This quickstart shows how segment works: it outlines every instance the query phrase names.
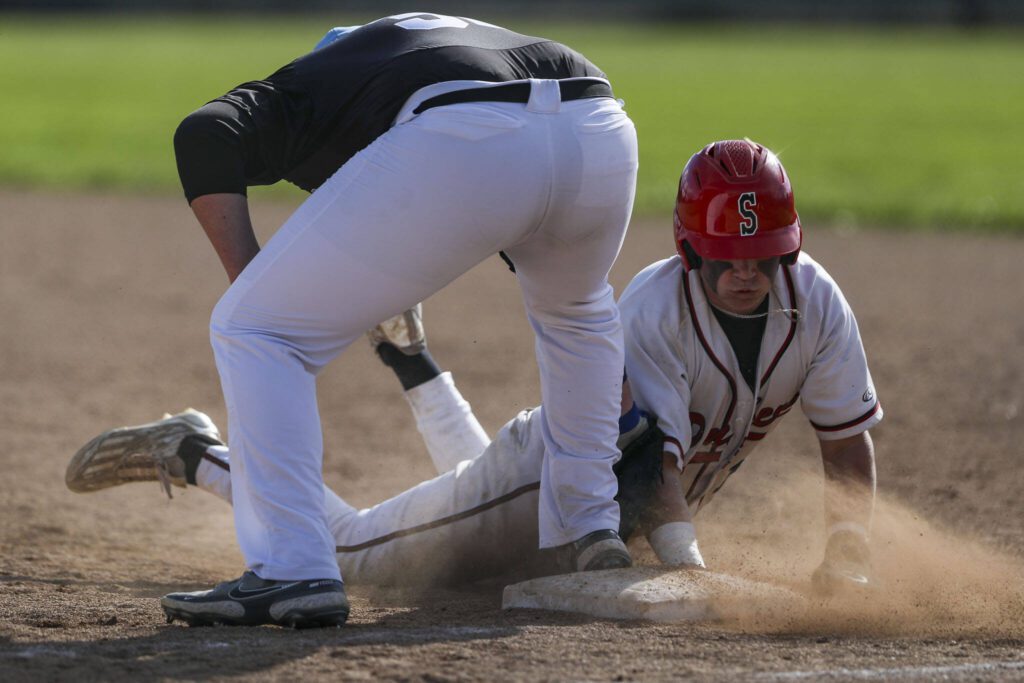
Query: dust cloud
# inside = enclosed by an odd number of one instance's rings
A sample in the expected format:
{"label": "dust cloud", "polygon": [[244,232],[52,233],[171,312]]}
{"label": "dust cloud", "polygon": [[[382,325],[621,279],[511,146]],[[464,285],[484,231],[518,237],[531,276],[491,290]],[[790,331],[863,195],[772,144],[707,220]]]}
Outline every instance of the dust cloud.
{"label": "dust cloud", "polygon": [[729,625],[746,632],[924,637],[989,636],[1019,633],[1024,616],[1024,560],[929,521],[912,507],[882,493],[876,499],[870,544],[876,586],[827,599],[812,594],[809,577],[824,554],[823,487],[821,472],[813,467],[789,467],[787,475],[767,477],[711,510],[711,519],[697,519],[700,541],[710,569],[789,588],[807,600],[751,601],[751,607]]}

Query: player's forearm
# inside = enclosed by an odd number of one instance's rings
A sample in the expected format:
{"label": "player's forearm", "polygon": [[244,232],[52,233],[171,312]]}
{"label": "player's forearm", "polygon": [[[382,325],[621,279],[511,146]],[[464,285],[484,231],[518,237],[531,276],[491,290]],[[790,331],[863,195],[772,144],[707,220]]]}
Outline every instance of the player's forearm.
{"label": "player's forearm", "polygon": [[246,196],[239,194],[219,193],[199,196],[192,201],[190,206],[215,250],[231,282],[233,282],[260,250],[252,227]]}
{"label": "player's forearm", "polygon": [[654,504],[649,512],[648,523],[648,528],[653,529],[666,523],[679,522],[692,522],[692,516],[683,491],[674,454],[665,452],[663,456],[662,469],[662,480],[656,491]]}
{"label": "player's forearm", "polygon": [[826,487],[825,506],[827,537],[824,559],[812,575],[812,585],[817,593],[827,596],[849,591],[862,591],[873,587],[869,536],[876,481],[873,448],[870,436],[866,432],[847,439],[821,442]]}
{"label": "player's forearm", "polygon": [[825,511],[827,528],[833,530],[845,526],[862,528],[866,534],[870,529],[876,486],[876,472],[872,440],[868,433],[864,433],[836,441],[821,441],[821,447],[825,478]]}
{"label": "player's forearm", "polygon": [[684,567],[705,567],[698,545],[691,513],[682,488],[674,454],[664,452],[662,466],[662,480],[656,491],[655,500],[648,515],[646,536],[652,548],[661,562],[669,566]]}

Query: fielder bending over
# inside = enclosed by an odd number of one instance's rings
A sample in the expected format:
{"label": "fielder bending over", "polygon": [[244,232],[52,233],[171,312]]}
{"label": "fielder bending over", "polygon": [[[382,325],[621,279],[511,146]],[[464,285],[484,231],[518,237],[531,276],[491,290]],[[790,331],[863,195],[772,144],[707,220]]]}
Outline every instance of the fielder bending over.
{"label": "fielder bending over", "polygon": [[[214,592],[208,600],[230,604],[236,622],[341,625],[349,612],[322,497],[322,433],[314,383],[319,372],[370,327],[415,305],[493,254],[504,252],[515,266],[528,319],[534,330],[544,404],[544,466],[538,514],[540,546],[602,547],[581,569],[630,565],[628,551],[614,533],[619,524],[613,465],[618,458],[616,422],[623,356],[621,323],[607,275],[622,243],[633,201],[637,168],[636,132],[602,71],[577,52],[554,41],[523,35],[473,19],[411,12],[330,33],[318,47],[265,78],[241,84],[184,118],[174,137],[177,166],[186,197],[232,283],[213,311],[209,330],[228,415],[235,528],[247,571],[235,584]],[[275,183],[283,179],[313,193],[261,249],[254,236],[246,196],[247,186]],[[251,610],[250,596],[267,595],[266,610]]]}
{"label": "fielder bending over", "polygon": [[[675,215],[676,255],[645,268],[632,281],[619,302],[625,324],[627,381],[622,395],[620,494],[623,539],[642,532],[663,564],[682,567],[704,567],[691,520],[797,401],[819,436],[826,478],[827,554],[812,579],[824,592],[865,584],[870,578],[868,540],[875,484],[874,458],[868,429],[881,419],[856,322],[835,281],[800,248],[802,236],[789,181],[779,160],[766,148],[743,139],[710,144],[692,157],[682,174]],[[369,334],[379,356],[398,376],[439,476],[368,509],[358,510],[324,487],[324,500],[338,564],[349,581],[369,583],[450,583],[498,575],[526,562],[550,571],[551,565],[537,551],[537,503],[544,457],[544,407],[520,412],[490,442],[448,374],[440,371],[425,347],[418,308],[377,327]],[[131,481],[158,479],[180,486],[195,485],[232,502],[231,457],[212,422],[202,413],[188,411],[155,423],[105,432],[81,449],[69,466],[67,481],[72,490],[90,491]],[[191,621],[233,621],[207,601],[192,603],[187,593],[164,597],[167,614]],[[635,451],[630,444],[651,442],[655,445]]]}

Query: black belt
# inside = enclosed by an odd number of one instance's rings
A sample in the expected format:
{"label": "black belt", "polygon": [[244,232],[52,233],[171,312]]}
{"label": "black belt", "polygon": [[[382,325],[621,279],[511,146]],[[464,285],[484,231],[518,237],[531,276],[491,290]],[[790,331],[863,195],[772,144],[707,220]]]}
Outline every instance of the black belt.
{"label": "black belt", "polygon": [[[453,104],[473,102],[503,102],[528,103],[530,98],[531,86],[530,82],[515,82],[502,85],[453,91],[427,99],[418,105],[412,113],[419,114],[431,108]],[[562,101],[568,101],[599,97],[613,97],[612,89],[606,82],[581,78],[581,80],[558,80]]]}

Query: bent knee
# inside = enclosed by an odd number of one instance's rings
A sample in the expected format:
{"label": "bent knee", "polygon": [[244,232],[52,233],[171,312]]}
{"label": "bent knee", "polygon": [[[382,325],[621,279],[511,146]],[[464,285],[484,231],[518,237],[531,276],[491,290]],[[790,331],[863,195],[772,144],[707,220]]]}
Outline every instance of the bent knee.
{"label": "bent knee", "polygon": [[236,313],[236,299],[233,295],[233,290],[229,287],[214,307],[211,313],[209,321],[209,329],[211,341],[215,346],[218,340],[234,337],[244,334],[245,330],[239,323]]}
{"label": "bent knee", "polygon": [[577,330],[585,332],[612,333],[621,329],[620,312],[609,287],[608,295],[589,300],[580,300],[564,302],[552,301],[536,301],[528,303],[528,308],[533,318],[546,327],[553,327]]}

